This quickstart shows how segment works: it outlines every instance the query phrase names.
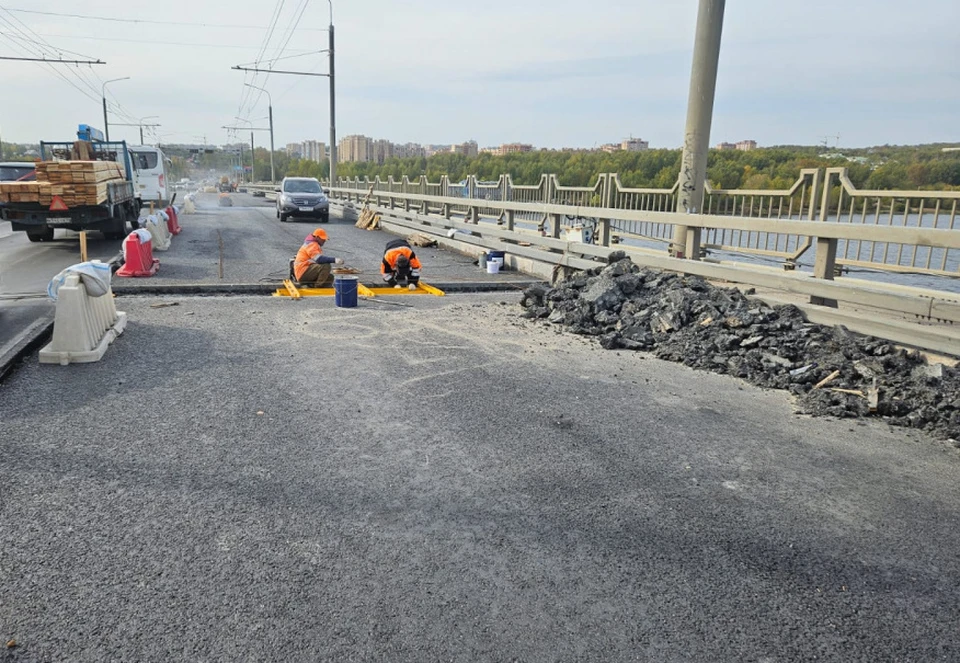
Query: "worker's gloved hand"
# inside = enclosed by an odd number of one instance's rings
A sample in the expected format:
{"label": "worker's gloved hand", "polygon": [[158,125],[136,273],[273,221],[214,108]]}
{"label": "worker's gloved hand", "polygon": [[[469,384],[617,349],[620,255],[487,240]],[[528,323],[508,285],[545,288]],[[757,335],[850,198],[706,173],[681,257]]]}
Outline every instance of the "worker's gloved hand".
{"label": "worker's gloved hand", "polygon": [[344,259],[340,258],[336,258],[335,260],[335,264],[340,265],[344,264]]}
{"label": "worker's gloved hand", "polygon": [[400,284],[396,284],[395,286],[394,284],[394,289],[402,289],[402,286]]}
{"label": "worker's gloved hand", "polygon": [[412,283],[408,286],[409,291],[410,290],[413,291],[417,289],[417,285]]}

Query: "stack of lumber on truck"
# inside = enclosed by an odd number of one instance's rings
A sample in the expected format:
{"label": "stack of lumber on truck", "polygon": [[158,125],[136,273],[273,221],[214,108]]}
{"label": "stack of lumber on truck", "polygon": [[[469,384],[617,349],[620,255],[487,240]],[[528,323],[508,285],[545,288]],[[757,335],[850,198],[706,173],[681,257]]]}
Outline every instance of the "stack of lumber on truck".
{"label": "stack of lumber on truck", "polygon": [[110,161],[47,161],[36,163],[37,182],[16,182],[0,184],[0,203],[36,203],[47,206],[51,205],[53,196],[59,196],[67,206],[99,205],[108,201],[109,183],[125,179],[118,163]]}
{"label": "stack of lumber on truck", "polygon": [[39,182],[4,182],[0,184],[0,203],[19,203],[38,202],[39,192]]}

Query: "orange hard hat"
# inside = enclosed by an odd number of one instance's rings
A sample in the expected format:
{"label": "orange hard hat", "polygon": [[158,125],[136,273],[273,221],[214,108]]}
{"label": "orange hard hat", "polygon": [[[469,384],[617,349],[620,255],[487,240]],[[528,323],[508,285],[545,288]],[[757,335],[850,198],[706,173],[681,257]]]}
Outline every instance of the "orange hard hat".
{"label": "orange hard hat", "polygon": [[323,228],[318,228],[313,231],[312,236],[320,240],[324,241],[328,241],[328,236],[326,232]]}

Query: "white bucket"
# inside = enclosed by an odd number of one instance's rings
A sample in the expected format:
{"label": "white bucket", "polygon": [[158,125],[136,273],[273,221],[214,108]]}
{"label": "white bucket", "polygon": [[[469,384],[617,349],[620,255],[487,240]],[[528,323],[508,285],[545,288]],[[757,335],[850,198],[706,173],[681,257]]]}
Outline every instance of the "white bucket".
{"label": "white bucket", "polygon": [[487,268],[487,274],[498,274],[500,267],[500,262],[495,260],[491,260],[486,262]]}

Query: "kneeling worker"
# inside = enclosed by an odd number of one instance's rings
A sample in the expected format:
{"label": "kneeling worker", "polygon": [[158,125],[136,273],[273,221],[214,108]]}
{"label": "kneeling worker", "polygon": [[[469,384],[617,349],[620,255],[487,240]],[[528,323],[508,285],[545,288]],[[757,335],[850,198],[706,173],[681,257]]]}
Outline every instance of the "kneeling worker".
{"label": "kneeling worker", "polygon": [[294,264],[294,274],[299,283],[316,287],[323,287],[332,283],[331,264],[343,264],[343,259],[323,255],[322,248],[329,237],[323,228],[317,228],[312,234],[306,237],[303,244],[298,251]]}
{"label": "kneeling worker", "polygon": [[388,284],[398,289],[407,284],[410,290],[416,290],[420,275],[421,264],[406,240],[402,239],[396,239],[387,243],[381,265],[381,272],[383,280]]}

